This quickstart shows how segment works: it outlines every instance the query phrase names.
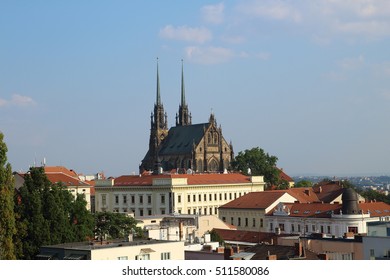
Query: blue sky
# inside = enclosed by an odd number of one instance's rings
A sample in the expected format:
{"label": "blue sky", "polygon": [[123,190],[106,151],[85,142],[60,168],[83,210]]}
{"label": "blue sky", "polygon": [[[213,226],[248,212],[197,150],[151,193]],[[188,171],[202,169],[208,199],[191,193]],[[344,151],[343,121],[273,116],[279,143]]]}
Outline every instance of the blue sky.
{"label": "blue sky", "polygon": [[45,157],[47,165],[63,165],[85,174],[103,171],[110,176],[135,173],[148,148],[150,117],[155,99],[156,85],[156,60],[158,56],[162,100],[167,113],[169,126],[173,125],[180,100],[181,58],[184,62],[186,98],[195,123],[206,122],[212,110],[227,140],[233,142],[235,153],[258,146],[279,158],[278,165],[291,175],[308,174],[329,175],[390,174],[390,131],[387,126],[390,119],[390,2],[386,0],[250,1],[4,1],[0,1],[0,127],[8,147],[8,159],[14,170],[26,170],[35,162],[40,163]]}

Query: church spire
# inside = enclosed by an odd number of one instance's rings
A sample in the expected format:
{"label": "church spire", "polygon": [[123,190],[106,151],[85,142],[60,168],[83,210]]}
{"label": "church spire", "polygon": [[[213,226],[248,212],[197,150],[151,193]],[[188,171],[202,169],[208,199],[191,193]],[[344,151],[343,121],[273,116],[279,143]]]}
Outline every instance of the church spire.
{"label": "church spire", "polygon": [[181,106],[185,106],[186,105],[185,98],[185,93],[184,78],[183,59],[182,61],[182,65],[181,82]]}
{"label": "church spire", "polygon": [[184,72],[183,59],[182,61],[181,81],[181,102],[179,106],[179,111],[178,115],[176,119],[176,126],[180,126],[191,125],[192,121],[192,118],[190,113],[189,112],[187,103],[186,105],[185,95],[184,76]]}
{"label": "church spire", "polygon": [[161,105],[160,87],[159,76],[158,57],[157,59],[157,79],[156,94],[156,106]]}

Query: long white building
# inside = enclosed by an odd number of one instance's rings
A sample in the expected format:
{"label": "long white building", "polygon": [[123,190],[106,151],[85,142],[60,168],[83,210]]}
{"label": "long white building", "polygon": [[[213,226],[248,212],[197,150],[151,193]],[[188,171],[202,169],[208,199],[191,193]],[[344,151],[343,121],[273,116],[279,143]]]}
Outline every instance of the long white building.
{"label": "long white building", "polygon": [[222,205],[246,194],[252,192],[260,192],[264,190],[264,184],[263,176],[246,176],[235,172],[230,174],[180,174],[140,175],[126,175],[113,179],[96,181],[95,189],[96,211],[106,211],[124,213],[133,213],[136,218],[148,216],[162,215],[174,213],[180,214],[205,215],[213,215],[218,216],[218,208]]}

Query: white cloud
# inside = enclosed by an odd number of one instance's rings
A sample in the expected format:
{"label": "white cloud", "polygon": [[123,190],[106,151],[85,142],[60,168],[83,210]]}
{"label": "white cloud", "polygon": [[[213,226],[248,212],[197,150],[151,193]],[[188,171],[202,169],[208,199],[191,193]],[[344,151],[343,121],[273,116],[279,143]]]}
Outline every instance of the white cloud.
{"label": "white cloud", "polygon": [[295,23],[290,26],[282,25],[285,30],[290,29],[297,33],[296,24],[299,24],[299,32],[308,32],[313,39],[322,44],[329,41],[336,36],[341,36],[347,40],[353,39],[366,40],[370,40],[390,36],[390,1],[386,0],[320,0],[316,1],[308,0],[254,0],[250,1],[242,1],[236,7],[235,12],[240,16],[240,24],[247,24],[248,19],[253,24],[262,24],[262,22],[255,23],[258,19],[278,22],[291,23]]}
{"label": "white cloud", "polygon": [[206,28],[203,27],[199,28],[192,28],[187,26],[183,26],[175,27],[171,25],[167,25],[162,29],[160,31],[160,37],[167,39],[177,40],[191,42],[199,43],[201,44],[211,40],[212,39],[212,35],[211,31]]}
{"label": "white cloud", "polygon": [[274,20],[287,20],[295,22],[301,22],[302,18],[301,12],[292,5],[296,2],[277,0],[267,0],[265,1],[259,1],[243,2],[246,4],[241,4],[238,8],[239,11],[245,14],[250,16],[257,17]]}
{"label": "white cloud", "polygon": [[205,64],[215,64],[222,63],[228,61],[233,57],[234,57],[234,52],[231,50],[226,48],[218,47],[207,47],[203,48],[195,46],[191,46],[186,48],[186,55],[188,60],[194,62],[194,63]]}
{"label": "white cloud", "polygon": [[20,94],[14,94],[10,102],[11,102],[11,104],[19,106],[29,106],[34,105],[36,104],[34,100],[31,97],[19,95]]}
{"label": "white cloud", "polygon": [[224,8],[225,8],[223,3],[218,3],[220,4],[212,5],[208,5],[201,8],[202,17],[205,22],[216,24],[220,24],[223,23],[224,19]]}
{"label": "white cloud", "polygon": [[2,99],[0,99],[0,107],[9,106],[31,106],[36,105],[36,102],[30,97],[17,94],[13,94],[10,100]]}

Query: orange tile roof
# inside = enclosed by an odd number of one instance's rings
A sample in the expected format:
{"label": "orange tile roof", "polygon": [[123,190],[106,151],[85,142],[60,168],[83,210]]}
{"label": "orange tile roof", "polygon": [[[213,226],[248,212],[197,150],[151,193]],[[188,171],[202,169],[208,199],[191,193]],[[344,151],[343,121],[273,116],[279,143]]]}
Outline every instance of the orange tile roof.
{"label": "orange tile roof", "polygon": [[[316,203],[283,203],[289,210],[290,214],[288,215],[291,217],[330,217],[333,210],[333,213],[338,213],[341,208],[341,204]],[[277,208],[273,209],[266,214],[272,217],[274,210]]]}
{"label": "orange tile roof", "polygon": [[364,214],[367,214],[369,211],[371,216],[371,217],[390,216],[390,205],[383,202],[367,202],[365,203],[359,203],[359,207],[361,211],[362,210]]}
{"label": "orange tile roof", "polygon": [[78,174],[73,170],[70,170],[63,166],[46,166],[45,165],[44,170],[46,174],[53,173],[63,173],[69,176],[73,177],[78,178]]}
{"label": "orange tile roof", "polygon": [[318,202],[320,201],[317,195],[313,190],[312,188],[292,188],[287,190],[287,192],[292,196],[296,198],[299,202],[303,203]]}
{"label": "orange tile roof", "polygon": [[332,201],[342,194],[343,192],[343,188],[339,181],[332,181],[328,182],[321,182],[317,184],[312,187],[313,190],[321,201],[328,203]]}
{"label": "orange tile roof", "polygon": [[294,182],[294,180],[288,175],[284,172],[283,168],[278,168],[278,169],[280,172],[279,177],[284,180],[288,182]]}
{"label": "orange tile roof", "polygon": [[90,185],[86,183],[79,180],[75,178],[62,173],[48,173],[50,174],[46,174],[47,178],[53,183],[61,183],[65,185],[66,186],[80,186],[87,187]]}
{"label": "orange tile roof", "polygon": [[153,179],[165,178],[169,179],[170,178],[187,178],[187,185],[202,185],[225,184],[235,184],[250,183],[250,177],[237,173],[231,173],[229,174],[172,174],[150,175],[124,175],[114,179],[114,186],[152,186]]}
{"label": "orange tile roof", "polygon": [[229,209],[233,208],[234,209],[265,209],[268,207],[278,199],[283,196],[287,192],[277,191],[264,191],[262,192],[251,192],[221,206],[220,205],[220,209],[225,209],[223,208]]}

